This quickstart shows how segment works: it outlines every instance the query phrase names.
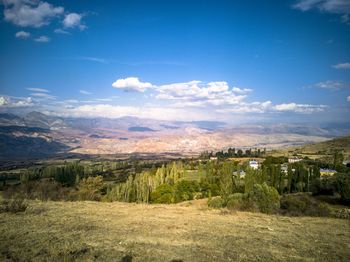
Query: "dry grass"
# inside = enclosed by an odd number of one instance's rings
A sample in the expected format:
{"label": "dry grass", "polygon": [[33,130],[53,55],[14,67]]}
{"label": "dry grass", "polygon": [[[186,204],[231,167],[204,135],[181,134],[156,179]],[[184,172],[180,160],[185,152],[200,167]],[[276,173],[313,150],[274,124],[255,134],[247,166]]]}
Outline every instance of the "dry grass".
{"label": "dry grass", "polygon": [[300,217],[295,218],[244,212],[231,212],[223,210],[207,210],[205,201],[198,200],[176,205],[150,205],[118,203],[78,202],[30,202],[31,207],[23,214],[0,213],[0,261],[7,261],[120,261],[127,255],[131,255],[134,261],[170,261],[174,260],[191,261],[282,261],[350,261],[350,225],[348,220],[340,219]]}

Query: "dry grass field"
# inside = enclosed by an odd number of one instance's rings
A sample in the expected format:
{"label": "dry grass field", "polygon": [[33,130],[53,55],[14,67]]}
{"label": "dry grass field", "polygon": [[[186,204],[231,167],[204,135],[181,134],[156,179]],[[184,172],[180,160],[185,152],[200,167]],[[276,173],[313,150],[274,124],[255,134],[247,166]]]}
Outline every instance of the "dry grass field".
{"label": "dry grass field", "polygon": [[0,213],[0,261],[129,261],[126,256],[132,257],[132,261],[350,261],[350,220],[332,218],[290,217],[244,212],[230,212],[226,210],[209,210],[204,199],[175,205],[151,205],[120,203],[78,202],[46,202],[32,201],[26,212],[16,214]]}

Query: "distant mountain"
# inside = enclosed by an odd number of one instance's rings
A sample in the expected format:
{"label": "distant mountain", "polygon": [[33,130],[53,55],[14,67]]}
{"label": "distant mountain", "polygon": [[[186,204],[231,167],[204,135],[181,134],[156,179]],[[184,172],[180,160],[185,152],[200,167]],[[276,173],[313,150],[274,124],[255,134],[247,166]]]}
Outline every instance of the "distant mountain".
{"label": "distant mountain", "polygon": [[7,113],[0,113],[0,125],[3,126],[8,126],[6,125],[15,126],[21,126],[25,125],[25,120],[20,117],[16,115]]}
{"label": "distant mountain", "polygon": [[128,131],[135,132],[152,132],[156,131],[147,127],[137,126],[131,126],[133,127],[129,127],[128,130]]}
{"label": "distant mountain", "polygon": [[5,159],[46,157],[64,153],[95,154],[123,154],[146,153],[154,154],[173,153],[187,155],[197,154],[206,150],[218,151],[232,147],[240,148],[251,147],[281,148],[289,146],[303,145],[310,143],[324,141],[332,138],[350,134],[350,126],[343,124],[333,124],[325,126],[298,124],[252,124],[229,126],[225,122],[215,121],[194,121],[190,122],[143,119],[135,117],[123,117],[114,119],[106,118],[83,118],[61,117],[47,115],[40,112],[31,112],[23,116],[4,113],[0,115],[0,158]]}
{"label": "distant mountain", "polygon": [[198,127],[202,129],[211,130],[215,130],[223,127],[227,124],[225,122],[213,121],[192,121],[191,123]]}
{"label": "distant mountain", "polygon": [[68,126],[64,119],[59,117],[51,116],[38,112],[34,111],[27,114],[24,118],[24,120],[27,126],[29,126],[45,128],[53,130],[56,130],[68,127]]}

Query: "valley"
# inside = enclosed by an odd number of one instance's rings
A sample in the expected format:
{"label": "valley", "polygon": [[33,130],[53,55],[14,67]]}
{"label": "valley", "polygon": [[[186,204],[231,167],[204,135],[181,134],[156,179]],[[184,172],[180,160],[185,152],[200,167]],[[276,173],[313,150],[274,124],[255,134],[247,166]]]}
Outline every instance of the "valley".
{"label": "valley", "polygon": [[113,119],[101,118],[66,118],[46,115],[38,112],[31,112],[21,117],[11,114],[0,114],[0,160],[5,161],[9,159],[14,160],[54,157],[65,154],[90,155],[150,155],[168,155],[197,156],[204,151],[217,151],[231,147],[248,148],[267,148],[268,150],[277,149],[289,146],[296,146],[329,140],[331,138],[350,133],[350,127],[344,126],[334,128],[326,127],[278,124],[272,125],[246,125],[230,126],[222,122],[199,121],[194,122],[164,121],[127,117]]}

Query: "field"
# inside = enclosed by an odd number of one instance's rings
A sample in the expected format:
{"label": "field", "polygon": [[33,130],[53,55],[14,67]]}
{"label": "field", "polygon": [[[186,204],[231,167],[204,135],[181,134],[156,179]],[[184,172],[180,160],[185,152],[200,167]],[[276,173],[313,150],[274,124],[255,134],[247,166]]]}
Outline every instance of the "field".
{"label": "field", "polygon": [[244,212],[230,212],[226,210],[209,210],[206,206],[206,200],[197,200],[174,205],[151,205],[120,203],[82,202],[47,202],[31,201],[29,209],[24,213],[12,214],[4,213],[0,214],[0,261],[7,261],[123,261],[127,261],[128,255],[135,261],[277,261],[348,261],[350,256],[350,220],[329,218],[291,217]]}

